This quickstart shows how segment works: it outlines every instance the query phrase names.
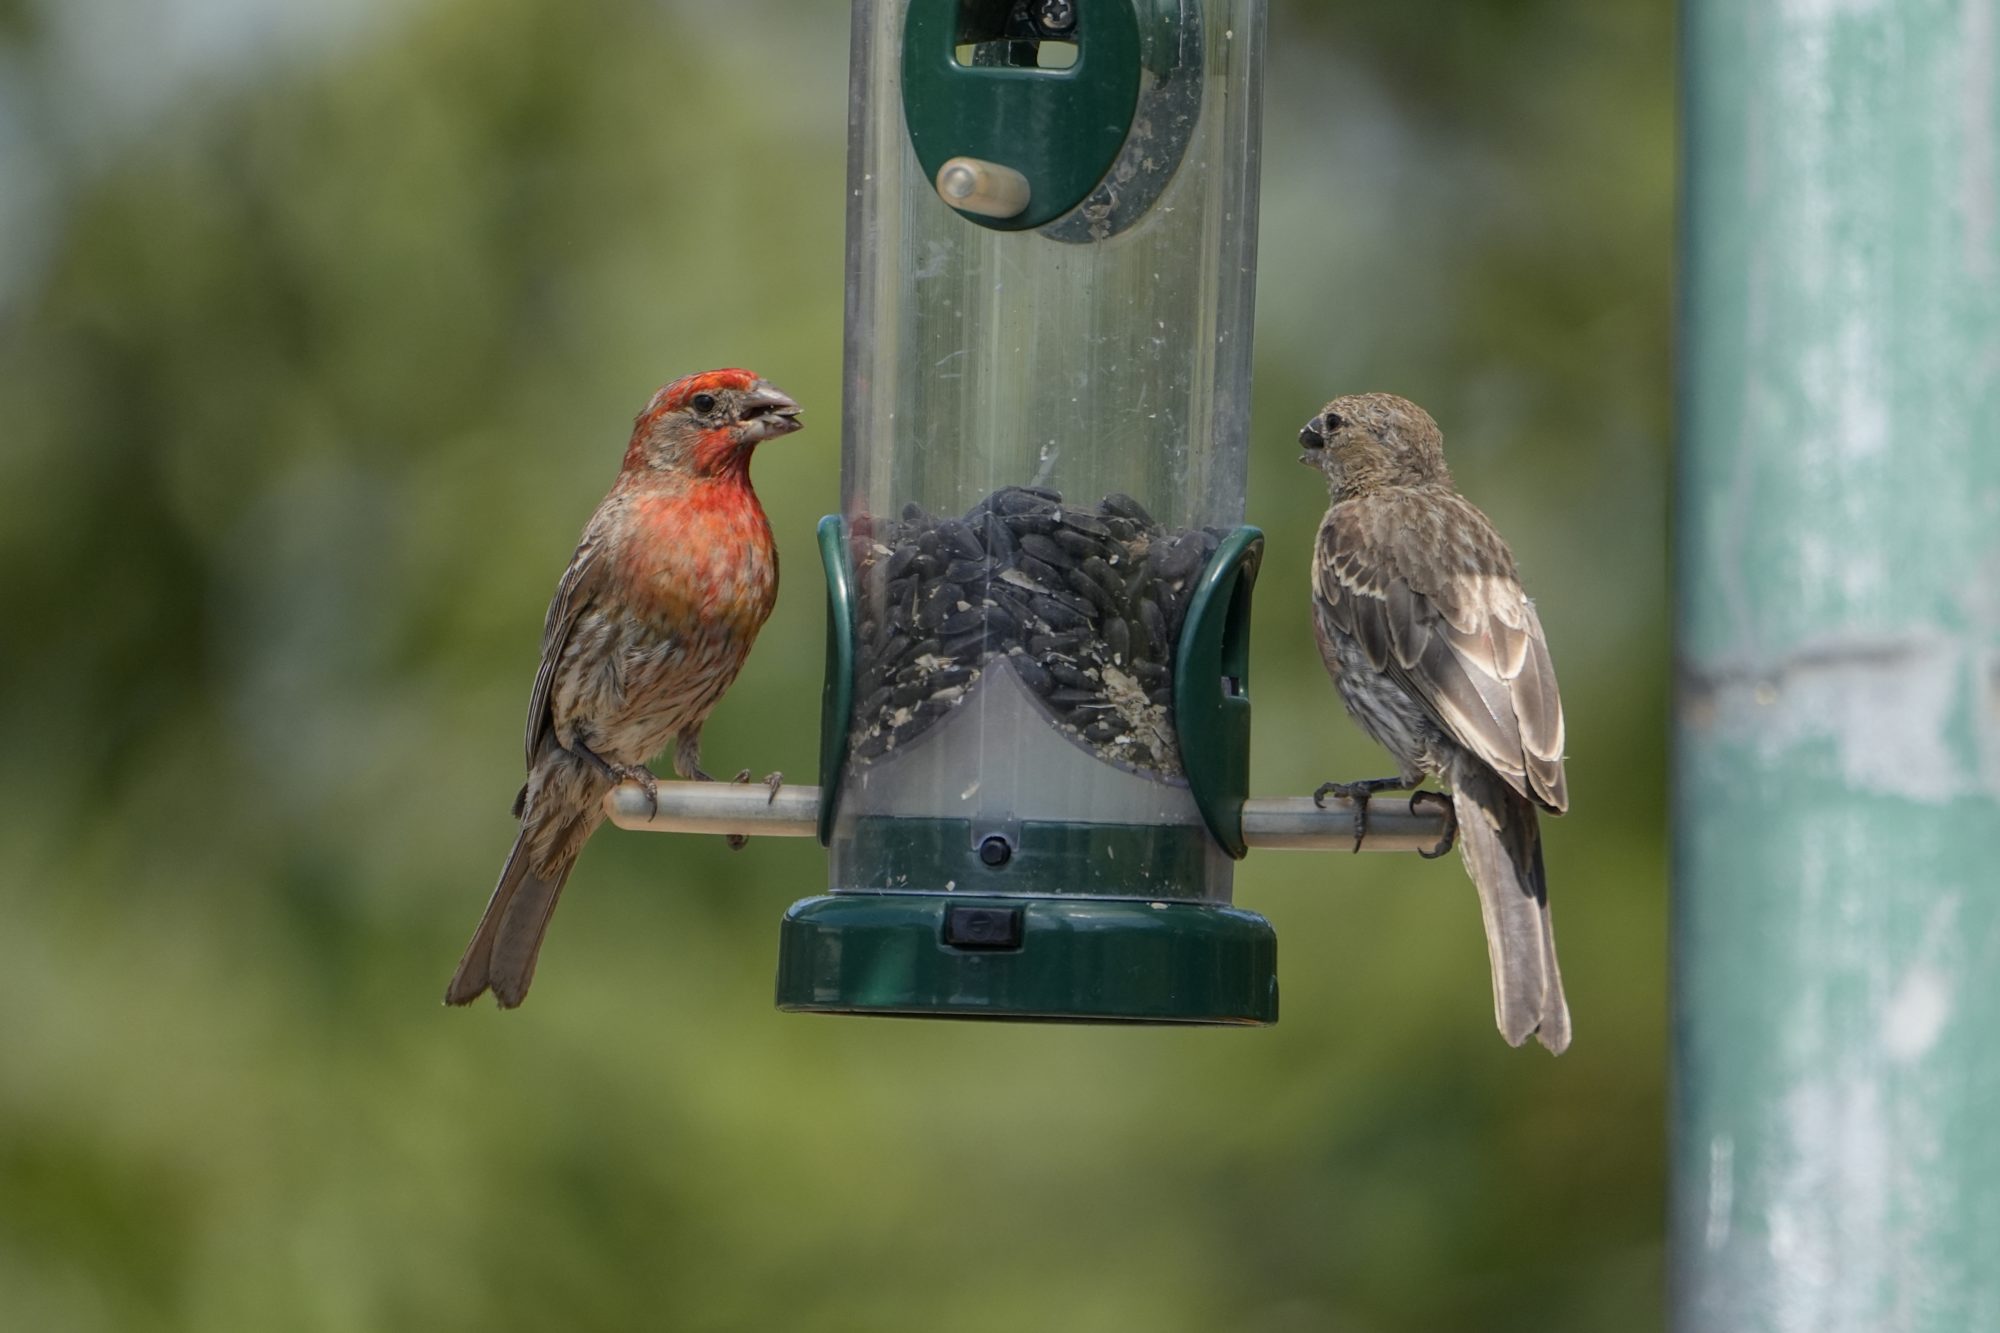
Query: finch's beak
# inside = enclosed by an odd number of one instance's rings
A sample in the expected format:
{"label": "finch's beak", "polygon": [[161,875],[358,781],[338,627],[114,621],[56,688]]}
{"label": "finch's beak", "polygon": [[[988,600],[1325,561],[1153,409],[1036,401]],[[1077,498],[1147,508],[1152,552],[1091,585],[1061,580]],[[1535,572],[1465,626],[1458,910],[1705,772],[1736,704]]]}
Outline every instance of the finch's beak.
{"label": "finch's beak", "polygon": [[1299,461],[1304,464],[1316,466],[1318,462],[1317,453],[1325,447],[1324,426],[1323,417],[1316,416],[1300,431],[1299,442],[1306,452],[1302,454]]}
{"label": "finch's beak", "polygon": [[770,383],[759,380],[742,401],[738,414],[740,436],[744,443],[752,443],[794,432],[804,427],[800,417],[801,408],[794,400]]}

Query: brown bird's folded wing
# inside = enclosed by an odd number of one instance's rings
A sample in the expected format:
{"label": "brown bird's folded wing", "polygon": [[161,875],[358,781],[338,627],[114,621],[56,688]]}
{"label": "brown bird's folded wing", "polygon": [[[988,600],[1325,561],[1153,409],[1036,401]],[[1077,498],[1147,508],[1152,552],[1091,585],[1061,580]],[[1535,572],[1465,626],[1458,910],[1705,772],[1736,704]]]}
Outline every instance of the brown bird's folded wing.
{"label": "brown bird's folded wing", "polygon": [[1314,592],[1321,616],[1359,642],[1370,663],[1399,683],[1452,736],[1524,796],[1558,813],[1568,806],[1562,760],[1564,728],[1556,681],[1539,618],[1518,582],[1511,557],[1497,533],[1476,509],[1453,496],[1449,525],[1434,513],[1404,512],[1404,505],[1350,501],[1334,506],[1320,530]]}
{"label": "brown bird's folded wing", "polygon": [[532,691],[525,731],[526,766],[532,770],[544,739],[551,726],[551,696],[554,678],[570,633],[581,611],[590,603],[604,573],[603,544],[597,537],[594,522],[576,549],[547,611],[540,660]]}

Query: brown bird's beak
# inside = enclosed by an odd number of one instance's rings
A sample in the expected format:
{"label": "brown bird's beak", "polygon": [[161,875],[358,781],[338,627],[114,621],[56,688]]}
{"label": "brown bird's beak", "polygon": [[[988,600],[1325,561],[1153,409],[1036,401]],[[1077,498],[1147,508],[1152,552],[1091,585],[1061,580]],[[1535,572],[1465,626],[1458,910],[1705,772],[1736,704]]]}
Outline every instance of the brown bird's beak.
{"label": "brown bird's beak", "polygon": [[744,443],[755,442],[791,433],[804,427],[800,417],[801,408],[794,400],[770,383],[759,380],[742,401],[738,412],[739,430]]}
{"label": "brown bird's beak", "polygon": [[1314,416],[1300,432],[1299,441],[1306,452],[1301,455],[1299,462],[1309,465],[1317,465],[1315,453],[1325,447],[1324,422],[1323,417]]}

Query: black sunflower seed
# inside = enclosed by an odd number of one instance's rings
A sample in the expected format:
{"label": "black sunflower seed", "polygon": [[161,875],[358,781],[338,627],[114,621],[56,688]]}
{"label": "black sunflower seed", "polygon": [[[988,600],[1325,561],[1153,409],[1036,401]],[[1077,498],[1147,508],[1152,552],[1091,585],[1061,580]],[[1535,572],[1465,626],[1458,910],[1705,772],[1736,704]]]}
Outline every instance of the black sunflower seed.
{"label": "black sunflower seed", "polygon": [[1105,558],[1098,556],[1091,556],[1084,559],[1079,566],[1081,571],[1093,578],[1114,595],[1123,595],[1123,581]]}
{"label": "black sunflower seed", "polygon": [[1023,683],[1034,693],[1047,695],[1054,687],[1054,681],[1046,669],[1031,658],[1024,655],[1015,655],[1008,659],[1013,668]]}
{"label": "black sunflower seed", "polygon": [[939,637],[945,640],[949,652],[949,641],[972,631],[983,632],[986,624],[986,614],[983,607],[971,607],[962,611],[954,611],[943,618],[938,627]]}
{"label": "black sunflower seed", "polygon": [[1069,599],[1063,599],[1053,592],[1047,595],[1036,595],[1029,600],[1035,614],[1052,630],[1060,631],[1085,628],[1090,622],[1090,616],[1074,608]]}
{"label": "black sunflower seed", "polygon": [[1017,514],[1008,514],[1005,519],[1006,525],[1017,538],[1023,535],[1049,535],[1060,528],[1060,519],[1052,512],[1028,512]]}
{"label": "black sunflower seed", "polygon": [[1062,512],[1063,521],[1066,527],[1075,531],[1088,534],[1099,539],[1107,538],[1111,531],[1107,521],[1087,511],[1073,508],[1065,508]]}
{"label": "black sunflower seed", "polygon": [[980,531],[986,550],[996,564],[1003,564],[1011,557],[1018,546],[1017,540],[1005,522],[996,515],[989,515],[984,519]]}
{"label": "black sunflower seed", "polygon": [[960,519],[948,518],[940,522],[936,530],[941,545],[950,554],[962,559],[981,560],[985,557],[985,549],[969,524]]}
{"label": "black sunflower seed", "polygon": [[1065,583],[1062,570],[1043,561],[1024,550],[1017,556],[1017,570],[1045,590],[1060,589]]}
{"label": "black sunflower seed", "polygon": [[1120,492],[1114,492],[1104,497],[1100,504],[1100,509],[1107,514],[1114,514],[1136,523],[1143,528],[1154,527],[1154,521],[1146,509],[1131,495]]}
{"label": "black sunflower seed", "polygon": [[1074,564],[1074,560],[1064,546],[1055,539],[1035,533],[1027,533],[1020,538],[1019,547],[1024,557],[1032,557],[1047,567],[1066,568]]}
{"label": "black sunflower seed", "polygon": [[1065,572],[1065,583],[1070,589],[1104,615],[1117,615],[1121,609],[1116,596],[1080,569],[1072,569]]}
{"label": "black sunflower seed", "polygon": [[1053,533],[1050,539],[1069,555],[1071,562],[1081,561],[1093,556],[1101,556],[1104,550],[1102,541],[1066,525]]}
{"label": "black sunflower seed", "polygon": [[1079,668],[1067,665],[1059,660],[1051,660],[1046,664],[1050,674],[1057,682],[1067,687],[1091,691],[1099,688],[1099,682]]}
{"label": "black sunflower seed", "polygon": [[1003,515],[1014,516],[1029,514],[1046,514],[1054,511],[1059,501],[1059,495],[1020,487],[1009,487],[995,494],[992,507]]}
{"label": "black sunflower seed", "polygon": [[1105,646],[1109,651],[1113,662],[1122,664],[1130,656],[1131,640],[1130,632],[1126,622],[1120,617],[1112,616],[1103,621],[1102,632]]}
{"label": "black sunflower seed", "polygon": [[1166,581],[1175,581],[1185,578],[1196,570],[1202,562],[1203,553],[1200,541],[1194,534],[1182,534],[1163,544],[1155,544],[1150,555],[1150,561],[1157,577]]}
{"label": "black sunflower seed", "polygon": [[969,558],[953,560],[944,568],[943,577],[951,582],[967,585],[979,582],[986,578],[991,571],[991,565],[982,557],[977,559]]}

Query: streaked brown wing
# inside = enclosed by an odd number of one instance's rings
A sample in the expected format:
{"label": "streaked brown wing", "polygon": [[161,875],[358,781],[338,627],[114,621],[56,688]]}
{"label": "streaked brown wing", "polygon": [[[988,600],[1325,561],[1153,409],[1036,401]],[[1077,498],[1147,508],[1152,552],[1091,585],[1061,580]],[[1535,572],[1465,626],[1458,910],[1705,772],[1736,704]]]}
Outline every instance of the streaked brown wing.
{"label": "streaked brown wing", "polygon": [[1527,796],[1558,812],[1568,806],[1562,762],[1563,722],[1556,682],[1539,619],[1519,584],[1505,546],[1478,510],[1459,501],[1444,515],[1404,511],[1403,502],[1379,499],[1343,502],[1330,511],[1321,527],[1314,581],[1319,613],[1358,643],[1371,664],[1401,685],[1445,731]]}
{"label": "streaked brown wing", "polygon": [[532,770],[539,748],[551,725],[550,701],[554,677],[572,628],[583,609],[589,605],[600,582],[605,563],[601,558],[602,546],[596,535],[597,525],[594,521],[578,545],[553,597],[545,619],[540,661],[530,700],[525,733],[526,765]]}

